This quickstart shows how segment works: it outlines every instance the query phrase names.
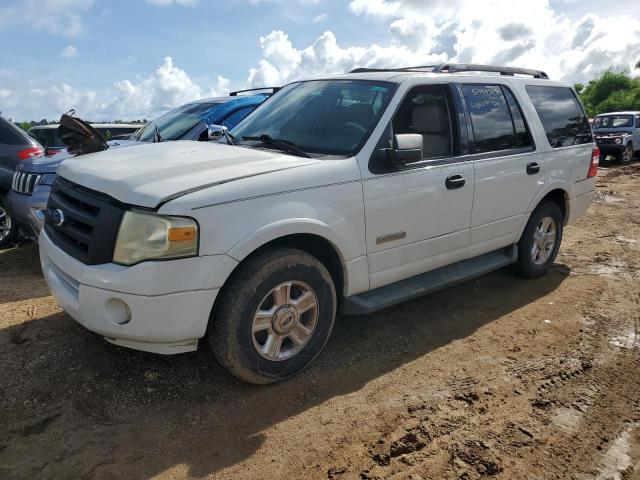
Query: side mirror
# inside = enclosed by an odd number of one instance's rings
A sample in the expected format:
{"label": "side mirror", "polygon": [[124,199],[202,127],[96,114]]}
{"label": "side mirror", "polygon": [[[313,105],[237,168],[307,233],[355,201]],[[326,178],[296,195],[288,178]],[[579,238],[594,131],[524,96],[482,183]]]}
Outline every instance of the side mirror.
{"label": "side mirror", "polygon": [[398,134],[393,136],[393,148],[387,150],[387,157],[391,164],[397,167],[403,167],[407,164],[418,162],[422,160],[423,156],[423,137],[419,134]]}
{"label": "side mirror", "polygon": [[207,126],[208,139],[214,141],[219,140],[222,136],[227,137],[228,128],[225,126],[212,124]]}

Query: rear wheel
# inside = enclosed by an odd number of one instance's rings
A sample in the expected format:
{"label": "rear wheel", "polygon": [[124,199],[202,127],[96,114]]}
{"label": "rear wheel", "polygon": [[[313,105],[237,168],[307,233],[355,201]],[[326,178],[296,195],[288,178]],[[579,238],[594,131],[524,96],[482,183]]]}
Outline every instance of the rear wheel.
{"label": "rear wheel", "polygon": [[554,262],[558,252],[562,238],[563,230],[563,215],[557,204],[553,202],[545,202],[537,207],[532,214],[526,226],[518,245],[518,260],[514,266],[516,273],[524,277],[531,278],[543,275],[550,269]]}
{"label": "rear wheel", "polygon": [[634,154],[633,146],[630,142],[621,154],[620,153],[619,159],[620,163],[624,165],[628,164],[632,161]]}
{"label": "rear wheel", "polygon": [[16,223],[11,217],[7,211],[3,204],[2,199],[0,199],[0,248],[4,248],[13,245],[17,237],[17,233],[18,231]]}
{"label": "rear wheel", "polygon": [[220,301],[209,328],[209,342],[218,361],[235,376],[246,382],[258,384],[272,383],[294,375],[308,366],[322,350],[330,335],[336,314],[336,293],[330,274],[321,262],[311,255],[293,248],[269,248],[258,254],[239,267],[224,287]]}

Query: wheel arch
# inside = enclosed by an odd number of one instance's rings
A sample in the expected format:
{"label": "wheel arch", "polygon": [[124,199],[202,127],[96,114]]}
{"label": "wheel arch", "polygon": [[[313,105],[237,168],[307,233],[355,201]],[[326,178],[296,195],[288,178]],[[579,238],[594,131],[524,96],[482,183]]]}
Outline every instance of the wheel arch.
{"label": "wheel arch", "polygon": [[339,295],[346,293],[349,280],[347,261],[354,256],[345,252],[346,245],[338,233],[322,222],[306,219],[290,219],[262,227],[244,238],[231,248],[228,254],[241,264],[252,256],[266,248],[277,246],[297,248],[315,257],[323,263],[331,275]]}

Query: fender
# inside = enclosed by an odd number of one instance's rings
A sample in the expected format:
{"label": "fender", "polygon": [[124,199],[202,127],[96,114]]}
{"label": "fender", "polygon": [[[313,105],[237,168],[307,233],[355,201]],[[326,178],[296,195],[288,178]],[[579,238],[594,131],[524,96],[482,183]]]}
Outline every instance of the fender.
{"label": "fender", "polygon": [[239,241],[227,252],[228,256],[239,262],[243,260],[253,252],[269,242],[288,235],[303,234],[311,234],[323,238],[331,244],[337,253],[343,268],[345,295],[349,295],[369,289],[368,266],[364,244],[360,246],[362,251],[354,251],[337,231],[329,225],[318,220],[307,218],[292,218],[277,221],[259,228],[247,235]]}
{"label": "fender", "polygon": [[570,204],[571,196],[570,192],[568,192],[567,183],[557,180],[545,185],[544,188],[540,191],[529,205],[520,225],[518,233],[516,237],[519,239],[529,219],[532,212],[544,197],[554,190],[562,190],[565,195],[566,212],[565,219],[565,224],[570,215],[571,202]]}

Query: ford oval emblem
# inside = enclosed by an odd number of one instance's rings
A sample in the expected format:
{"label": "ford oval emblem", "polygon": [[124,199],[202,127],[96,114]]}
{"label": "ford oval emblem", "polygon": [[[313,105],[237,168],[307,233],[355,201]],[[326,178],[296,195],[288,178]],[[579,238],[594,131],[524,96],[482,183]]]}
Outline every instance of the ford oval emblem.
{"label": "ford oval emblem", "polygon": [[64,212],[60,209],[57,208],[52,210],[51,214],[51,218],[52,222],[55,226],[59,227],[63,225],[65,221],[65,217]]}

